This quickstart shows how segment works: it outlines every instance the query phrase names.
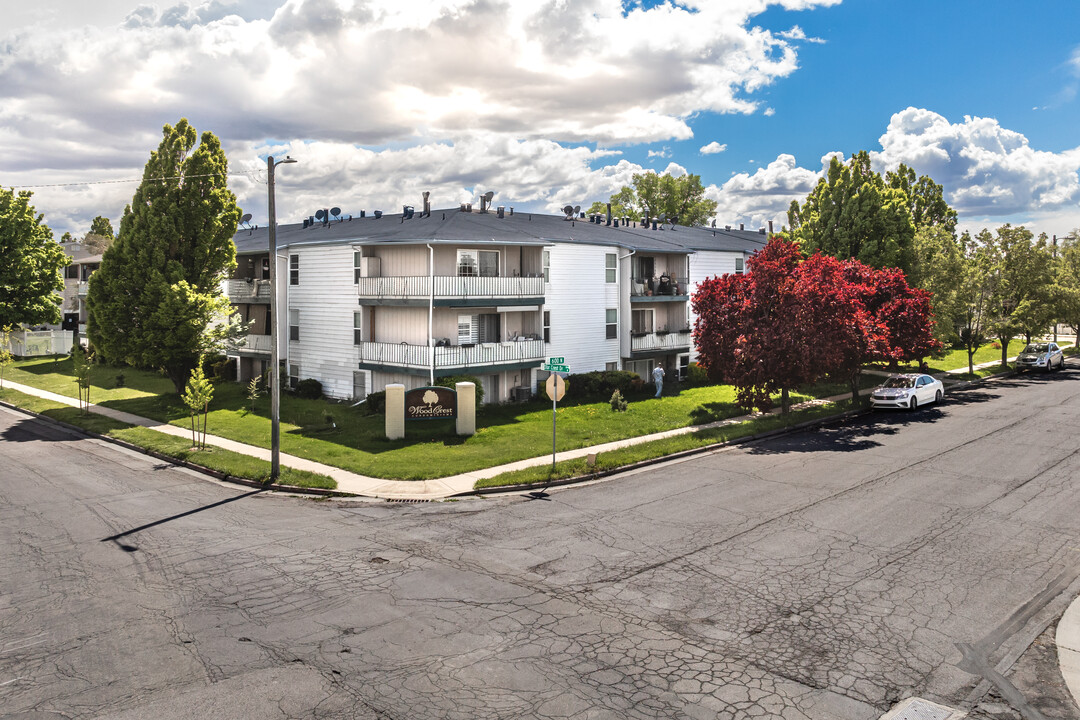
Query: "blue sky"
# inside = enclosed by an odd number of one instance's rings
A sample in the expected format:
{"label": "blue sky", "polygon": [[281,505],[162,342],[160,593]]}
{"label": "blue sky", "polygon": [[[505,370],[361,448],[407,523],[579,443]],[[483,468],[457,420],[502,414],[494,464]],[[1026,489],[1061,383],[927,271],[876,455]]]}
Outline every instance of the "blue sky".
{"label": "blue sky", "polygon": [[804,197],[830,154],[869,150],[882,171],[903,162],[939,181],[969,229],[1015,222],[1059,236],[1080,226],[1080,136],[1075,132],[1080,78],[1080,3],[948,0],[688,0],[680,4],[610,0],[225,0],[147,4],[129,0],[40,0],[34,5],[4,2],[8,25],[0,39],[0,185],[33,188],[35,204],[55,230],[82,233],[97,213],[117,221],[164,123],[184,117],[221,137],[235,174],[229,184],[256,221],[265,216],[264,157],[289,153],[300,160],[279,174],[279,218],[295,221],[326,205],[394,211],[430,189],[436,206],[449,207],[494,189],[497,203],[540,211],[604,199],[641,170],[698,173],[719,205],[719,223],[783,224],[790,199]]}

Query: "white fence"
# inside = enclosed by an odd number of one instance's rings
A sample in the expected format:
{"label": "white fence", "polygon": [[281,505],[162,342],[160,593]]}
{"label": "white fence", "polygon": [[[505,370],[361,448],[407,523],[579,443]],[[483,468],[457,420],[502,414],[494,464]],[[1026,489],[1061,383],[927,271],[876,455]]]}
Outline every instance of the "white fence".
{"label": "white fence", "polygon": [[643,335],[631,337],[631,351],[671,350],[684,349],[690,346],[693,341],[689,331],[677,332],[649,333]]}
{"label": "white fence", "polygon": [[56,330],[48,331],[16,331],[11,334],[8,348],[13,355],[20,357],[37,357],[55,355],[67,355],[70,351],[74,340],[72,331]]}

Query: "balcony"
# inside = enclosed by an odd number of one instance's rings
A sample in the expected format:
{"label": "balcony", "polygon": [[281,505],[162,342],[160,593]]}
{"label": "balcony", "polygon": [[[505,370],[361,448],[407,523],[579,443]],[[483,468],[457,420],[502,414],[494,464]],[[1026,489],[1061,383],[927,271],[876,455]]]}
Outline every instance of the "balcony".
{"label": "balcony", "polygon": [[270,303],[270,287],[269,280],[241,279],[229,279],[227,283],[227,292],[230,302],[235,304],[250,303]]}
{"label": "balcony", "polygon": [[77,291],[77,295],[81,298],[87,296],[88,292],[88,281],[78,281]]}
{"label": "balcony", "polygon": [[227,352],[233,354],[238,354],[242,356],[263,355],[270,355],[272,346],[270,335],[256,335],[252,334],[244,337],[241,343],[229,343],[227,346]]}
{"label": "balcony", "polygon": [[462,371],[466,370],[485,371],[533,366],[545,360],[543,340],[527,340],[518,342],[482,343],[471,345],[445,346],[433,346],[398,344],[382,342],[363,342],[358,345],[360,353],[360,366],[371,369],[428,371],[433,352],[435,370]]}
{"label": "balcony", "polygon": [[667,332],[631,333],[631,352],[681,351],[689,349],[692,344],[691,331],[687,328],[682,330]]}
{"label": "balcony", "polygon": [[530,277],[434,276],[399,276],[395,277],[357,277],[357,294],[362,305],[427,305],[431,294],[431,281],[434,280],[434,305],[439,306],[475,306],[490,305],[494,301],[502,305],[538,305],[544,302],[544,280],[542,276]]}
{"label": "balcony", "polygon": [[689,282],[687,278],[678,278],[665,275],[661,275],[657,281],[651,278],[631,278],[631,302],[654,302],[687,301],[689,291]]}

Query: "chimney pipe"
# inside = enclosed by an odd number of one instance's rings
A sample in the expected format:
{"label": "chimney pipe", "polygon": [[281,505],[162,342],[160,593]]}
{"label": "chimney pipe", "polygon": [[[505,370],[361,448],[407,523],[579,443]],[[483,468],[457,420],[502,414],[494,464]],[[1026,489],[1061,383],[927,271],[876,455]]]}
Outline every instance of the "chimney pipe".
{"label": "chimney pipe", "polygon": [[430,204],[429,199],[430,195],[430,191],[425,191],[422,193],[423,201],[423,216],[430,216]]}
{"label": "chimney pipe", "polygon": [[498,218],[503,219],[505,216],[505,210],[504,206],[498,206],[497,209],[497,214]]}
{"label": "chimney pipe", "polygon": [[652,230],[657,230],[657,220],[653,219],[651,222],[651,226]]}
{"label": "chimney pipe", "polygon": [[773,233],[773,221],[769,219],[768,224],[768,232],[771,236]]}
{"label": "chimney pipe", "polygon": [[612,223],[612,216],[611,203],[607,203],[606,225],[611,227]]}
{"label": "chimney pipe", "polygon": [[739,230],[742,231],[745,229],[743,223],[740,223],[739,226]]}

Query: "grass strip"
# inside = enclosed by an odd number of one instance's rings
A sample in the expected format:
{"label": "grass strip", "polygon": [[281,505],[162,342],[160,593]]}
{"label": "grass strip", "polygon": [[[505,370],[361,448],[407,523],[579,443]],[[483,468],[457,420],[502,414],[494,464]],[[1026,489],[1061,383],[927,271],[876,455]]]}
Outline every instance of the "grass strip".
{"label": "grass strip", "polygon": [[[10,389],[0,389],[0,399],[18,407],[85,430],[92,433],[121,440],[135,446],[180,460],[190,462],[232,476],[264,483],[270,478],[270,462],[232,451],[210,446],[202,450],[194,449],[187,439],[164,434],[148,428],[128,424],[94,413],[84,414],[79,409]],[[338,483],[329,476],[282,466],[278,484],[304,488],[336,489]]]}
{"label": "grass strip", "polygon": [[850,401],[832,402],[791,411],[788,415],[768,414],[742,422],[711,428],[703,428],[681,435],[622,448],[597,454],[595,466],[589,467],[586,457],[557,462],[553,470],[551,465],[547,464],[504,473],[477,481],[475,489],[533,484],[586,476],[597,473],[616,470],[636,463],[659,458],[681,452],[703,448],[839,414],[855,408],[866,407],[863,403],[854,406]]}

